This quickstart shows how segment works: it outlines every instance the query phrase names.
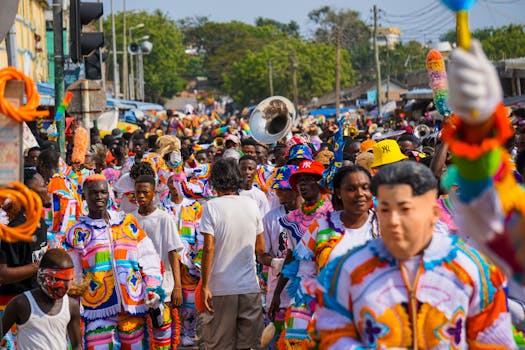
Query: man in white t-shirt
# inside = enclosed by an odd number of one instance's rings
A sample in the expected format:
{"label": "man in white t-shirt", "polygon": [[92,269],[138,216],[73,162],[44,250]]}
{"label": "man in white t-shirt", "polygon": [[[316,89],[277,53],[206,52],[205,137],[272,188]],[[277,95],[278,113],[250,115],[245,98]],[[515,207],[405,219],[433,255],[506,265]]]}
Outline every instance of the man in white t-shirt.
{"label": "man in white t-shirt", "polygon": [[250,197],[255,200],[260,212],[262,218],[267,214],[270,209],[269,202],[265,193],[255,186],[254,187],[254,182],[257,171],[257,164],[256,160],[253,156],[247,155],[243,155],[239,160],[239,168],[242,178],[241,192],[240,190],[238,195]]}
{"label": "man in white t-shirt", "polygon": [[[165,271],[163,275],[162,287],[166,294],[166,311],[171,313],[170,308],[176,308],[182,306],[182,294],[180,266],[178,253],[181,253],[183,249],[183,244],[178,233],[177,224],[170,214],[160,209],[155,205],[154,198],[156,193],[155,184],[155,178],[148,175],[141,175],[135,181],[135,194],[139,208],[131,213],[136,217],[138,222],[152,242],[163,263]],[[170,345],[175,346],[178,344],[171,344],[171,335],[177,325],[171,323],[171,317],[169,317],[170,321],[165,322],[160,328],[166,336],[166,342],[170,342]]]}
{"label": "man in white t-shirt", "polygon": [[220,159],[213,165],[209,181],[219,197],[210,200],[205,204],[201,221],[201,232],[204,237],[204,243],[201,274],[202,280],[201,294],[206,311],[203,315],[203,338],[207,349],[247,349],[259,347],[263,324],[262,304],[256,273],[256,254],[263,254],[265,249],[262,220],[256,202],[250,198],[237,195],[242,179],[236,161],[229,159]]}

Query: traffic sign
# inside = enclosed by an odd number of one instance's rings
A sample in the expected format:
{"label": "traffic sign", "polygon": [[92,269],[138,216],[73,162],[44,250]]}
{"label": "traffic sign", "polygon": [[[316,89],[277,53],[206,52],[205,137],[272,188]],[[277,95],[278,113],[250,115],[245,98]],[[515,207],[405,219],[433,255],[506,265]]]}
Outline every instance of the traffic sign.
{"label": "traffic sign", "polygon": [[67,113],[80,119],[88,116],[92,120],[98,118],[106,109],[106,94],[103,90],[100,82],[92,80],[78,80],[66,89],[74,94],[71,101],[67,108]]}

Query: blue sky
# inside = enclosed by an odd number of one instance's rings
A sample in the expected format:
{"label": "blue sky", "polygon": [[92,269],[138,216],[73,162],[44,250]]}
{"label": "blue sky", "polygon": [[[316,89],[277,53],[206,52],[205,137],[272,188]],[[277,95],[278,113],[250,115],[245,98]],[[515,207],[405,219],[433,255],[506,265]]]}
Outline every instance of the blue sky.
{"label": "blue sky", "polygon": [[[382,11],[380,15],[380,26],[396,26],[402,29],[404,39],[435,40],[443,33],[454,27],[454,16],[437,0],[381,0],[371,1],[333,0],[329,1],[315,0],[195,0],[113,0],[116,12],[122,11],[124,1],[128,10],[133,9],[143,9],[149,11],[160,9],[174,19],[197,16],[207,16],[210,20],[222,22],[236,20],[253,24],[256,17],[270,18],[283,22],[294,20],[300,25],[302,34],[308,37],[312,32],[313,24],[308,21],[307,15],[310,11],[326,5],[339,9],[353,9],[359,11],[363,20],[368,24],[372,24],[372,8],[375,3]],[[471,28],[496,27],[512,23],[517,24],[524,24],[525,0],[478,0],[470,16]],[[103,0],[105,16],[111,13],[110,0]]]}

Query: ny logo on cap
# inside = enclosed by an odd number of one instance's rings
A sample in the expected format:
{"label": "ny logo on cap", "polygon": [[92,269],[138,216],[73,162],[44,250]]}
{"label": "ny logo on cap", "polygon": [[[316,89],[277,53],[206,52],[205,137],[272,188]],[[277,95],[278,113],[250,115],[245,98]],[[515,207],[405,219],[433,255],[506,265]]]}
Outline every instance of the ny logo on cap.
{"label": "ny logo on cap", "polygon": [[312,162],[310,161],[306,161],[302,163],[302,168],[311,168],[311,166]]}
{"label": "ny logo on cap", "polygon": [[382,145],[381,147],[384,153],[386,153],[390,152],[390,147],[387,145]]}

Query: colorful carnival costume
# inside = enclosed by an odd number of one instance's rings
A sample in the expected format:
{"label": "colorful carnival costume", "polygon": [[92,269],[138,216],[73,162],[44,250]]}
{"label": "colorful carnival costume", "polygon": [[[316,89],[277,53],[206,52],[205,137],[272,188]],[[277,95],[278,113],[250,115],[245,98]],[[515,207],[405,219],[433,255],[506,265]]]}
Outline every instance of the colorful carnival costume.
{"label": "colorful carnival costume", "polygon": [[196,330],[198,313],[195,306],[195,293],[200,277],[200,272],[202,256],[202,250],[204,241],[199,229],[202,212],[202,207],[200,203],[194,200],[184,198],[180,204],[173,203],[168,196],[162,203],[163,208],[167,210],[175,219],[182,240],[184,245],[184,250],[181,254],[181,277],[182,283],[183,303],[180,309],[181,337],[184,341],[184,337],[192,339],[196,336]]}
{"label": "colorful carnival costume", "polygon": [[[286,289],[292,301],[292,302],[286,313],[285,324],[284,339],[278,344],[279,348],[294,349],[299,349],[303,343],[309,340],[307,328],[315,308],[313,302],[312,298],[302,292],[300,285],[301,278],[305,276],[315,276],[316,272],[315,262],[302,262],[296,259],[283,267],[282,275],[289,279]],[[303,236],[307,231],[309,226],[317,220],[325,216],[333,210],[332,203],[326,195],[322,195],[320,201],[309,208],[304,205],[299,209],[292,211],[278,221],[282,227],[286,229],[288,243],[288,247],[296,256],[296,250]],[[292,188],[295,188],[291,180]]]}
{"label": "colorful carnival costume", "polygon": [[[88,217],[81,217],[79,222],[69,229],[66,235],[66,245],[73,259],[78,277],[90,279],[88,288],[81,298],[81,315],[84,322],[84,340],[86,349],[109,349],[120,346],[127,349],[143,349],[149,346],[149,334],[145,315],[148,311],[148,307],[145,303],[146,296],[151,292],[155,293],[163,299],[164,294],[161,285],[161,262],[152,242],[138,224],[133,216],[118,212],[109,212],[110,216],[109,225],[104,219],[92,219]],[[157,348],[164,348],[161,337],[156,337],[154,328],[152,344]]]}
{"label": "colorful carnival costume", "polygon": [[82,199],[78,185],[74,180],[66,177],[60,172],[52,177],[49,182],[48,190],[52,197],[52,222],[49,229],[50,234],[48,238],[51,242],[51,247],[60,247],[68,230],[78,219],[83,214],[82,203]]}
{"label": "colorful carnival costume", "polygon": [[[431,242],[421,255],[417,255],[402,262],[394,258],[380,239],[370,241],[364,246],[350,252],[328,264],[318,277],[324,293],[320,293],[320,304],[316,326],[321,338],[320,349],[354,349],[405,348],[434,349],[463,349],[468,347],[478,349],[515,349],[509,315],[507,311],[505,290],[506,282],[504,275],[475,250],[453,236],[434,232]],[[413,286],[406,275],[415,276]]]}

